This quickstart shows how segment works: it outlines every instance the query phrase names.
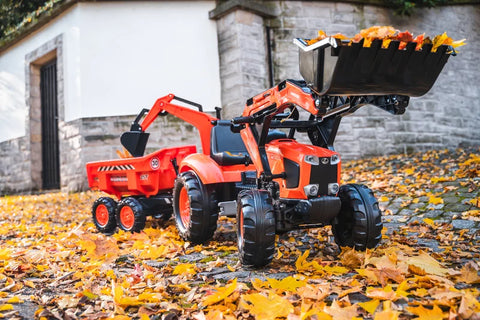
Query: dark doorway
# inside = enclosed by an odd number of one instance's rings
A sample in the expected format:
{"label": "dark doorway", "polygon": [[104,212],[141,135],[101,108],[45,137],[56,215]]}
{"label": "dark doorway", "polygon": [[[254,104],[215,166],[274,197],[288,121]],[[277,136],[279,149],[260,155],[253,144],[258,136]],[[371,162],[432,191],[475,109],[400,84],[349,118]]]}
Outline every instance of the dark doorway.
{"label": "dark doorway", "polygon": [[60,186],[59,153],[58,132],[58,118],[57,95],[57,68],[56,59],[41,67],[40,72],[41,109],[42,145],[42,185],[43,189],[58,189]]}

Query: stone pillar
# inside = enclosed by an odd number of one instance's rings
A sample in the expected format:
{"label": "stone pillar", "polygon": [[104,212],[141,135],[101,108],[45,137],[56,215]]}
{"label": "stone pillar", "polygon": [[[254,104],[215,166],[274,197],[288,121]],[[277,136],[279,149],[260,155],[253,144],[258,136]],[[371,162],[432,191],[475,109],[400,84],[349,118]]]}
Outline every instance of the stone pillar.
{"label": "stone pillar", "polygon": [[264,23],[264,18],[273,17],[271,8],[261,2],[245,0],[230,0],[221,3],[209,14],[211,19],[217,20],[218,43],[220,64],[221,94],[223,117],[227,119],[241,115],[247,99],[259,93],[270,86],[268,79],[269,70],[267,52],[266,29]]}

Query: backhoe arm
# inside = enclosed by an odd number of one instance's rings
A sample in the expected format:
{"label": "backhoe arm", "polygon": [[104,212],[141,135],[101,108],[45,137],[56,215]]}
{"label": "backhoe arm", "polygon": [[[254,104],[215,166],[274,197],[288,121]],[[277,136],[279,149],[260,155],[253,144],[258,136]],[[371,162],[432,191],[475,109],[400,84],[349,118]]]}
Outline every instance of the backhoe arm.
{"label": "backhoe arm", "polygon": [[[121,141],[125,148],[134,156],[142,156],[145,148],[147,138],[149,134],[145,132],[158,116],[163,116],[170,114],[178,118],[191,124],[196,127],[200,134],[202,149],[206,155],[210,155],[210,135],[213,121],[218,120],[208,114],[204,113],[201,105],[179,97],[170,94],[156,100],[151,109],[143,109],[132,124],[130,131],[122,134]],[[172,103],[173,99],[193,106],[199,109],[199,111]],[[144,114],[144,119],[139,123]]]}

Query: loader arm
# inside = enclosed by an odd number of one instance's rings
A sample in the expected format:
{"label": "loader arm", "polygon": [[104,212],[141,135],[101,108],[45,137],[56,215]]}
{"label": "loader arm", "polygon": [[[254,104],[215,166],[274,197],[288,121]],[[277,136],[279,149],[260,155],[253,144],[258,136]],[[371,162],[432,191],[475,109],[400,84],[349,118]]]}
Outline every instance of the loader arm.
{"label": "loader arm", "polygon": [[[132,124],[130,131],[122,134],[121,141],[125,148],[134,156],[142,156],[145,148],[146,141],[148,138],[146,131],[158,116],[163,116],[170,114],[196,127],[200,134],[202,150],[205,155],[210,155],[210,141],[211,129],[213,125],[212,122],[218,119],[208,114],[204,113],[201,105],[179,97],[170,94],[156,100],[151,109],[143,109]],[[173,99],[193,106],[199,109],[199,111],[172,103]],[[141,119],[145,114],[143,120],[139,123]]]}
{"label": "loader arm", "polygon": [[[311,90],[304,81],[287,80],[274,87],[258,95],[247,100],[243,115],[232,120],[233,125],[240,126],[242,137],[254,164],[261,169],[257,173],[259,177],[263,177],[266,181],[283,177],[283,175],[272,175],[265,146],[268,133],[271,128],[289,128],[291,138],[295,130],[303,130],[307,132],[313,145],[333,150],[333,144],[342,118],[353,113],[363,106],[370,104],[378,107],[392,114],[403,114],[409,102],[409,97],[400,95],[369,95],[347,96],[336,96],[320,95]],[[292,115],[295,109],[300,107],[311,114],[309,120],[292,119],[281,114],[289,108]],[[255,124],[262,124],[262,129],[258,133]]]}

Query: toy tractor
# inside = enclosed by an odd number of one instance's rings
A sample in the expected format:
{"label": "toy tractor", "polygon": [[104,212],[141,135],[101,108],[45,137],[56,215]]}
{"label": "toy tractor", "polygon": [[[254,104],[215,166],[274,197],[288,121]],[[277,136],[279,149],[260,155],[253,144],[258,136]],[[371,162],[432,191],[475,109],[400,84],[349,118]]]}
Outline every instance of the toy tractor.
{"label": "toy tractor", "polygon": [[[357,184],[340,185],[341,160],[333,145],[341,119],[369,103],[393,114],[404,114],[410,97],[423,95],[431,88],[451,53],[445,45],[433,52],[428,44],[421,51],[415,50],[416,43],[408,44],[404,50],[398,50],[399,41],[392,41],[387,49],[381,47],[381,40],[374,40],[370,47],[364,47],[362,42],[349,45],[330,37],[307,47],[301,38],[294,41],[300,46],[300,69],[304,81],[287,80],[268,90],[247,100],[243,115],[230,120],[221,120],[218,111],[216,118],[194,110],[172,104],[174,96],[170,95],[157,100],[140,125],[138,123],[146,111],[142,111],[122,141],[124,145],[136,158],[118,160],[87,165],[91,186],[113,193],[106,185],[128,184],[129,189],[125,188],[115,194],[122,199],[116,208],[113,200],[98,200],[92,209],[98,230],[111,232],[115,214],[122,230],[129,221],[130,230],[137,231],[144,225],[145,218],[141,211],[168,216],[168,202],[173,202],[173,213],[180,236],[194,243],[201,243],[210,239],[216,229],[218,215],[236,216],[239,255],[242,264],[258,267],[266,265],[272,260],[275,249],[275,235],[291,230],[331,225],[336,244],[363,250],[374,247],[380,242],[382,226],[381,213],[376,198],[368,187]],[[192,147],[173,148],[170,153],[154,154],[143,157],[146,140],[146,129],[156,117],[167,112],[176,115],[196,126],[200,133],[203,152],[197,154]],[[122,169],[110,171],[108,177],[102,177],[104,166]],[[159,165],[146,168],[155,156],[159,159]],[[113,220],[100,220],[104,210]],[[132,164],[136,161],[143,164],[143,169]],[[310,143],[301,143],[303,134]],[[164,187],[158,188],[151,185],[164,183]],[[168,174],[155,174],[166,169]],[[100,184],[94,184],[97,174]],[[151,203],[162,202],[158,207]]]}

